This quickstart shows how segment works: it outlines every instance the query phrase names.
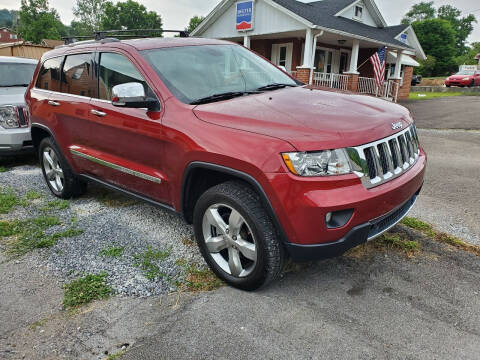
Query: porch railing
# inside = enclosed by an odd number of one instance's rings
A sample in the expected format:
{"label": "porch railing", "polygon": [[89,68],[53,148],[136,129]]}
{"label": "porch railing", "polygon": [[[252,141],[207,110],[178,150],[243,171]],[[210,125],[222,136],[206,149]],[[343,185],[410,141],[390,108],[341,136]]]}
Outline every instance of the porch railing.
{"label": "porch railing", "polygon": [[313,82],[312,80],[313,85],[318,86],[338,89],[347,90],[348,82],[348,75],[329,73],[314,72],[313,75]]}
{"label": "porch railing", "polygon": [[397,102],[399,87],[400,87],[398,83],[392,80],[385,81],[382,86],[378,87],[375,79],[373,78],[359,77],[358,86],[358,93],[365,94],[375,95],[376,96],[385,98],[392,99],[392,101]]}

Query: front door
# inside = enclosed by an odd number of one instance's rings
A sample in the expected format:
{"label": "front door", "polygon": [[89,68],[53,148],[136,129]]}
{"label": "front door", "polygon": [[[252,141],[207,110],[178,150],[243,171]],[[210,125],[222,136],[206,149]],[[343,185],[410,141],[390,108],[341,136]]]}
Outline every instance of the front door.
{"label": "front door", "polygon": [[283,44],[272,44],[272,57],[271,61],[278,66],[285,68],[288,72],[292,71],[292,61],[293,47],[293,43],[287,43]]}
{"label": "front door", "polygon": [[166,179],[162,171],[163,136],[161,120],[162,112],[143,109],[116,107],[112,103],[112,88],[117,85],[134,82],[144,85],[146,96],[157,97],[135,64],[124,54],[113,52],[99,53],[97,60],[97,70],[98,88],[96,96],[91,99],[90,128],[82,141],[72,146],[71,151],[78,161],[83,161],[83,168],[88,168],[91,176],[105,182],[146,196],[158,202],[169,203]]}
{"label": "front door", "polygon": [[328,74],[333,72],[333,50],[330,50],[321,48],[317,48],[315,55],[315,61],[314,63],[315,71],[321,73],[326,73]]}

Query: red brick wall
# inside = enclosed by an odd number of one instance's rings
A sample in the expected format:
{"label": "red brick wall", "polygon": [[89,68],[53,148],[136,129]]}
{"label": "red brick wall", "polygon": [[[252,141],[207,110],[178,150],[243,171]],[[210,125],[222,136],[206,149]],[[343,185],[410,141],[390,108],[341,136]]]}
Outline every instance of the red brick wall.
{"label": "red brick wall", "polygon": [[403,86],[401,86],[399,90],[398,99],[408,99],[411,88],[411,83],[413,75],[413,70],[414,70],[412,66],[405,66],[404,69],[404,73]]}

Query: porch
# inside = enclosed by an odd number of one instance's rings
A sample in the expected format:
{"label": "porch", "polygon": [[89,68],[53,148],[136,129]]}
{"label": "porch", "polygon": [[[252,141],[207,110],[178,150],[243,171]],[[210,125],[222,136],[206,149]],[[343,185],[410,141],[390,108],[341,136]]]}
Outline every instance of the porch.
{"label": "porch", "polygon": [[360,40],[324,31],[307,29],[297,31],[264,35],[250,36],[246,35],[242,38],[230,39],[244,45],[270,60],[278,66],[282,67],[299,80],[316,87],[337,89],[385,98],[396,102],[398,98],[408,97],[413,73],[413,67],[416,63],[411,57],[404,53],[404,49],[388,46],[387,68],[384,86],[378,87],[374,78],[374,70],[369,58],[384,45],[373,40]]}

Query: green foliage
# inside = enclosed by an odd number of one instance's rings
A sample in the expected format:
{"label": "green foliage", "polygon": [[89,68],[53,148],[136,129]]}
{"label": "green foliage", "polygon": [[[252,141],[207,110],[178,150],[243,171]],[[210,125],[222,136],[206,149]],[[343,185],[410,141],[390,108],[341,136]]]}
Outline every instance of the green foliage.
{"label": "green foliage", "polygon": [[56,200],[50,201],[39,210],[41,210],[47,212],[55,210],[62,210],[67,208],[70,206],[70,202],[67,200],[62,200],[58,199]]}
{"label": "green foliage", "polygon": [[22,204],[21,200],[15,195],[11,189],[1,189],[0,192],[0,214],[6,214],[11,211],[14,207]]}
{"label": "green foliage", "polygon": [[102,18],[104,14],[105,0],[77,0],[76,5],[73,9],[73,13],[78,20],[79,21],[72,21],[71,27],[73,28],[75,25],[76,30],[80,30],[74,35],[81,35],[86,34],[90,35],[96,30],[100,30],[101,22]]}
{"label": "green foliage", "polygon": [[45,230],[60,224],[60,220],[56,217],[50,216],[42,216],[23,221],[0,221],[0,237],[15,237],[6,241],[7,253],[13,256],[20,256],[34,249],[53,247],[61,238],[65,238],[74,237],[82,234],[83,230],[71,228],[61,232],[46,235]]}
{"label": "green foliage", "polygon": [[408,252],[415,252],[419,250],[419,243],[415,241],[406,239],[401,236],[397,234],[390,234],[388,233],[381,236],[378,240],[385,243],[389,247],[391,247]]}
{"label": "green foliage", "polygon": [[445,5],[438,8],[438,18],[446,20],[450,23],[455,32],[455,40],[457,52],[457,55],[465,54],[468,50],[466,46],[466,40],[472,32],[474,28],[474,23],[478,23],[474,15],[470,14],[464,17],[461,17],[462,13],[460,10],[450,5]]}
{"label": "green foliage", "polygon": [[79,279],[73,281],[65,285],[65,290],[63,302],[64,306],[71,308],[86,304],[94,300],[107,299],[113,293],[113,289],[106,284],[107,273],[102,273],[100,274],[89,274]]}
{"label": "green foliage", "polygon": [[193,32],[200,24],[205,18],[206,17],[200,16],[194,16],[190,19],[188,27],[185,28],[185,32],[186,31],[189,33]]}
{"label": "green foliage", "polygon": [[407,12],[405,16],[402,20],[402,24],[411,24],[415,22],[431,19],[435,18],[436,11],[434,7],[434,1],[428,2],[421,2],[412,6],[411,11]]}
{"label": "green foliage", "polygon": [[0,173],[3,173],[8,171],[8,169],[6,167],[2,166],[0,166]]}
{"label": "green foliage", "polygon": [[420,74],[424,77],[432,77],[434,73],[437,60],[436,60],[435,56],[429,55],[428,55],[426,60],[422,61],[418,61],[420,62],[420,66],[415,69],[415,74]]}
{"label": "green foliage", "polygon": [[[153,11],[147,11],[145,6],[132,0],[126,0],[128,1],[114,3],[110,1],[105,2],[103,15],[101,18],[101,26],[103,30],[136,29],[162,29],[162,20],[160,15]],[[158,36],[158,33],[154,34]]]}
{"label": "green foliage", "polygon": [[458,65],[477,65],[479,61],[475,59],[475,55],[480,54],[480,42],[476,42],[471,44],[471,47],[467,48],[467,50],[465,54],[458,57],[455,60]]}
{"label": "green foliage", "polygon": [[447,75],[457,70],[454,57],[456,52],[455,39],[455,32],[451,25],[447,20],[439,19],[430,19],[414,23],[413,27],[422,46],[426,54],[433,56],[436,60],[433,69],[433,75]]}
{"label": "green foliage", "polygon": [[22,0],[19,15],[18,32],[20,33],[24,40],[33,42],[34,43],[40,43],[42,39],[60,39],[62,34],[65,32],[65,27],[61,22],[58,14],[55,9],[49,9],[49,5],[48,0]]}
{"label": "green foliage", "polygon": [[118,258],[121,257],[124,251],[124,247],[108,247],[110,248],[103,249],[100,253],[101,256],[108,257]]}
{"label": "green foliage", "polygon": [[34,190],[30,190],[26,193],[25,198],[25,199],[29,200],[33,200],[40,199],[42,196],[43,195],[39,192]]}
{"label": "green foliage", "polygon": [[223,286],[223,282],[211,271],[208,269],[201,269],[193,265],[186,267],[186,278],[183,285],[186,286],[187,291],[197,292],[212,291],[217,289]]}
{"label": "green foliage", "polygon": [[409,99],[412,100],[428,100],[432,99],[445,97],[460,96],[470,96],[473,94],[472,93],[450,92],[429,92],[423,93],[411,92],[409,95]]}
{"label": "green foliage", "polygon": [[152,281],[159,277],[163,277],[166,275],[162,273],[161,274],[159,266],[154,262],[165,260],[170,254],[170,250],[165,251],[157,250],[153,250],[149,245],[146,251],[142,253],[135,256],[135,261],[134,265],[142,270],[146,278]]}

